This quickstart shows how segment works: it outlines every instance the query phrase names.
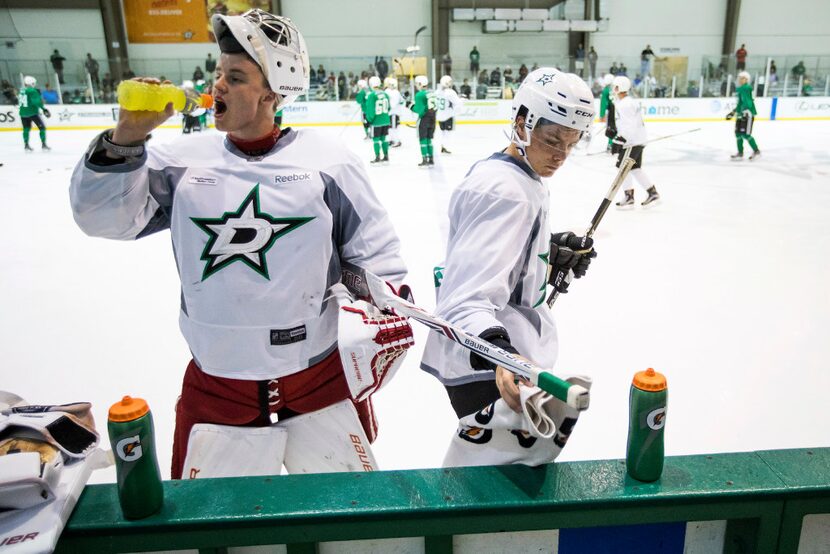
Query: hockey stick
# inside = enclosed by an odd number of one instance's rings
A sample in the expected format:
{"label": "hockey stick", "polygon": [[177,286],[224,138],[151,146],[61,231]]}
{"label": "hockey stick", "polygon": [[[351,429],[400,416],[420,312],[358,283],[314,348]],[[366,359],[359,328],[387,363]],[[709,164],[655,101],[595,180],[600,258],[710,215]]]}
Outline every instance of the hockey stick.
{"label": "hockey stick", "polygon": [[[611,186],[606,194],[592,219],[589,227],[585,234],[585,238],[591,237],[613,201],[613,200],[635,162],[630,156],[632,146],[624,149],[624,155],[617,174]],[[567,283],[571,282],[573,274],[571,270],[566,271],[558,270],[553,285],[553,289],[547,300],[547,305],[551,308],[560,295],[559,288],[563,280]],[[587,253],[590,250],[576,250],[577,254]]]}
{"label": "hockey stick", "polygon": [[[658,137],[648,140],[640,145],[643,146],[656,142],[695,132],[699,131],[703,128],[695,128],[693,129],[673,134]],[[593,152],[587,154],[587,156],[592,156],[601,154],[606,153],[606,149],[601,151]]]}
{"label": "hockey stick", "polygon": [[519,357],[463,330],[422,309],[393,293],[387,283],[372,273],[364,271],[362,277],[373,301],[379,308],[392,309],[400,315],[411,317],[454,342],[488,360],[528,380],[533,384],[581,412],[589,407],[589,391],[581,386],[570,383],[525,359]]}

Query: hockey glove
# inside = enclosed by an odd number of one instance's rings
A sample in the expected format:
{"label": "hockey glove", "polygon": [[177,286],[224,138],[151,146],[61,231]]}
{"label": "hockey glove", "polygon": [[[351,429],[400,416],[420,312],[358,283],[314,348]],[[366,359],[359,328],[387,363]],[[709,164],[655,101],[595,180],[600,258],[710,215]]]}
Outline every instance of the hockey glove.
{"label": "hockey glove", "polygon": [[51,116],[51,114],[49,110],[45,108],[42,108],[42,110],[44,114],[47,118],[50,118]]}
{"label": "hockey glove", "polygon": [[605,132],[605,136],[610,139],[612,139],[616,136],[617,132],[617,130],[615,126],[611,125],[607,125],[606,128]]}
{"label": "hockey glove", "polygon": [[567,293],[569,282],[564,278],[572,270],[575,278],[580,278],[585,275],[592,259],[596,257],[597,253],[593,248],[593,239],[589,237],[580,237],[571,232],[565,232],[552,234],[550,243],[549,266],[550,271],[548,281],[559,293]]}
{"label": "hockey glove", "polygon": [[735,116],[736,112],[737,111],[733,110],[726,114],[725,118],[726,120],[730,120]]}

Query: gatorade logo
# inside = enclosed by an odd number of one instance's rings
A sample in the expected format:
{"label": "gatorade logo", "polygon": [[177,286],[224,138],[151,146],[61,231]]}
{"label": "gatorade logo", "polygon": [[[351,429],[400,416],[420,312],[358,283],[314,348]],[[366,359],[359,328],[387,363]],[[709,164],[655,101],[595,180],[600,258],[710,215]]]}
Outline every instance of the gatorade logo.
{"label": "gatorade logo", "polygon": [[139,434],[131,437],[127,437],[119,441],[116,445],[115,449],[116,453],[120,459],[126,462],[132,462],[136,461],[142,457],[142,449]]}
{"label": "gatorade logo", "polygon": [[650,429],[654,430],[658,430],[664,428],[665,422],[666,408],[662,407],[654,410],[648,414],[647,419],[647,424]]}

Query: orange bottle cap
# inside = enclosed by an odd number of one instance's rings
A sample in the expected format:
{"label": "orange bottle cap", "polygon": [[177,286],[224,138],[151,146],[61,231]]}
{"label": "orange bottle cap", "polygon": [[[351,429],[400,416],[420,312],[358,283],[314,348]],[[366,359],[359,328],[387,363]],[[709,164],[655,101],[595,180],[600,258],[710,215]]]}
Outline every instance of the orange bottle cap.
{"label": "orange bottle cap", "polygon": [[645,371],[637,372],[634,377],[632,383],[637,388],[646,391],[661,391],[667,389],[667,382],[665,376],[651,368],[649,368]]}
{"label": "orange bottle cap", "polygon": [[123,422],[135,420],[141,417],[149,412],[149,407],[145,400],[138,398],[133,398],[129,396],[124,396],[122,400],[112,405],[109,411],[109,420],[116,422]]}
{"label": "orange bottle cap", "polygon": [[208,109],[213,107],[214,101],[213,96],[206,94],[200,94],[200,104],[202,108]]}

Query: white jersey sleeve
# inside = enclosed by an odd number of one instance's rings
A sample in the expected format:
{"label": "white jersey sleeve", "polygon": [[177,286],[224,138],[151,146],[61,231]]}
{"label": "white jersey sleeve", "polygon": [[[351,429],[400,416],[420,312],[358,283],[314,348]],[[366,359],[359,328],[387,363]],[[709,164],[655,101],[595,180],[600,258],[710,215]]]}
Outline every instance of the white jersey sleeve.
{"label": "white jersey sleeve", "polygon": [[443,88],[439,87],[436,91],[436,99],[437,107],[436,118],[439,122],[454,118],[460,111],[463,105],[462,101],[456,92],[450,88]]}
{"label": "white jersey sleeve", "polygon": [[391,88],[387,88],[385,91],[389,97],[390,105],[390,114],[393,115],[402,116],[404,111],[405,105],[401,93],[396,89]]}
{"label": "white jersey sleeve", "polygon": [[619,136],[621,136],[626,139],[626,145],[633,146],[644,144],[647,140],[647,135],[645,127],[638,103],[627,95],[623,100],[615,102],[615,122]]}

